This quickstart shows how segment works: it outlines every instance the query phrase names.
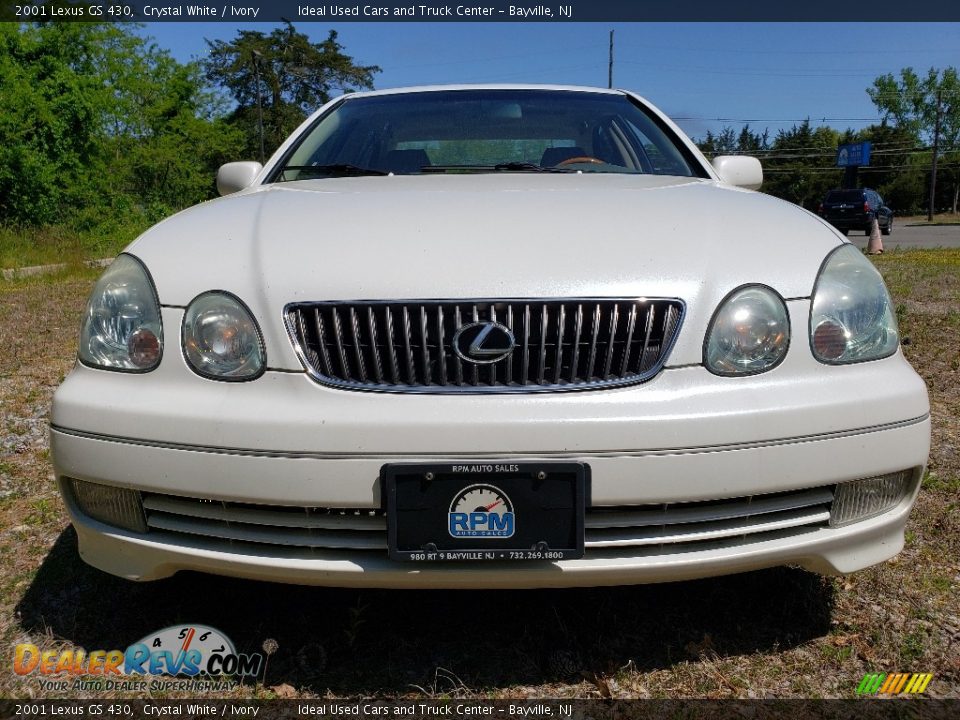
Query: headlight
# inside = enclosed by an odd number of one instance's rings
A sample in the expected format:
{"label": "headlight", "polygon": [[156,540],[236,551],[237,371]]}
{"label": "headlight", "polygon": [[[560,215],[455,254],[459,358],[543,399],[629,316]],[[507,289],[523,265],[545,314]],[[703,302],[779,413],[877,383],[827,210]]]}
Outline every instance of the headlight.
{"label": "headlight", "polygon": [[832,364],[852,363],[888,357],[898,350],[899,336],[888,292],[881,276],[870,261],[854,246],[844,245],[832,253],[823,264],[815,286],[812,299],[809,332],[813,354],[821,362]]}
{"label": "headlight", "polygon": [[246,306],[232,294],[222,291],[211,291],[200,295],[191,302],[185,313],[182,332],[183,353],[189,365],[196,373],[212,379],[234,381],[254,379],[263,373],[265,362],[265,354],[259,328]]}
{"label": "headlight", "polygon": [[770,288],[758,284],[739,288],[726,297],[715,314],[709,326],[704,347],[704,363],[711,372],[724,376],[752,375],[770,370],[782,361],[788,348],[790,332],[787,310],[782,298]]}
{"label": "headlight", "polygon": [[153,369],[159,364],[162,353],[162,330],[158,298],[153,284],[144,266],[133,256],[120,254],[96,283],[89,300],[81,329],[78,358],[85,364],[99,368],[132,372],[145,372]]}

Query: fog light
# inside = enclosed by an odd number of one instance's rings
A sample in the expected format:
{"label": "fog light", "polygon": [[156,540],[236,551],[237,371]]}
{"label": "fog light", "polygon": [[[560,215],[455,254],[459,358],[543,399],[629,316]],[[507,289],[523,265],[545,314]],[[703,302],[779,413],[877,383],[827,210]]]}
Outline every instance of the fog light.
{"label": "fog light", "polygon": [[903,500],[909,488],[912,471],[902,471],[897,473],[839,484],[836,489],[831,511],[830,525],[835,527],[844,525],[879,515],[893,508]]}
{"label": "fog light", "polygon": [[147,528],[139,492],[133,490],[92,483],[69,478],[72,494],[81,512],[94,519],[107,524],[138,532],[146,532]]}

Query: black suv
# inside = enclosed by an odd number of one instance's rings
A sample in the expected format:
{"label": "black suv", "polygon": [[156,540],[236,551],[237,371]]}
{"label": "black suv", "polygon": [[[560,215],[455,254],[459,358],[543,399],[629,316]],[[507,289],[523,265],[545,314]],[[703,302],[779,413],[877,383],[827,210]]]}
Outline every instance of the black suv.
{"label": "black suv", "polygon": [[838,189],[829,191],[818,209],[818,214],[828,222],[845,234],[852,230],[862,230],[869,236],[872,220],[876,217],[882,235],[890,235],[893,227],[893,211],[885,205],[881,196],[874,190],[864,188],[862,189]]}

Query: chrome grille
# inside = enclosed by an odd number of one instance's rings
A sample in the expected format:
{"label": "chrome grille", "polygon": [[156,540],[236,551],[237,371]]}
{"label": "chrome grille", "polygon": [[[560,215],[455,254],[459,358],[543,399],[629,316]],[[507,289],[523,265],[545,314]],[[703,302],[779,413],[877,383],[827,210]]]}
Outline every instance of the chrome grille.
{"label": "chrome grille", "polygon": [[668,546],[673,544],[744,538],[780,530],[807,528],[811,526],[826,527],[829,520],[833,491],[827,487],[803,491],[741,498],[729,500],[688,503],[670,503],[656,506],[621,508],[591,508],[585,519],[585,547],[601,548],[627,546]]}
{"label": "chrome grille", "polygon": [[[394,392],[533,392],[618,386],[642,382],[654,376],[664,364],[682,323],[684,305],[679,299],[619,299],[418,301],[400,302],[326,302],[291,304],[285,309],[287,326],[299,355],[312,377],[323,384],[344,388]],[[510,329],[517,344],[507,357],[488,364],[477,364],[461,358],[451,346],[456,332],[466,324],[491,321]]]}
{"label": "chrome grille", "polygon": [[229,541],[314,548],[387,551],[385,513],[375,509],[343,509],[257,505],[154,494],[143,494],[143,504],[149,529]]}
{"label": "chrome grille", "polygon": [[[588,507],[585,522],[585,558],[626,551],[632,556],[662,554],[736,545],[827,528],[834,489],[825,487],[798,491],[721,500],[624,507]],[[386,517],[381,509],[343,509],[271,506],[177,497],[150,493],[142,496],[149,530],[184,536],[204,537],[214,541],[317,550],[373,551],[385,554],[387,549]]]}

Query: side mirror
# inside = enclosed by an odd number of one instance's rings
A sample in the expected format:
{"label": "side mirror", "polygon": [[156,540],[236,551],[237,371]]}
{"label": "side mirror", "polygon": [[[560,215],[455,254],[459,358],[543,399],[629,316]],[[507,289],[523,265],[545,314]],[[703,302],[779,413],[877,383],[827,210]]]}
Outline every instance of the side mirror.
{"label": "side mirror", "polygon": [[216,180],[217,188],[220,195],[226,195],[237,192],[251,186],[263,167],[260,162],[248,161],[226,163],[218,169]]}
{"label": "side mirror", "polygon": [[717,156],[712,161],[712,166],[720,177],[721,181],[728,184],[753,190],[758,189],[763,183],[763,173],[761,163],[757,158],[748,156]]}

